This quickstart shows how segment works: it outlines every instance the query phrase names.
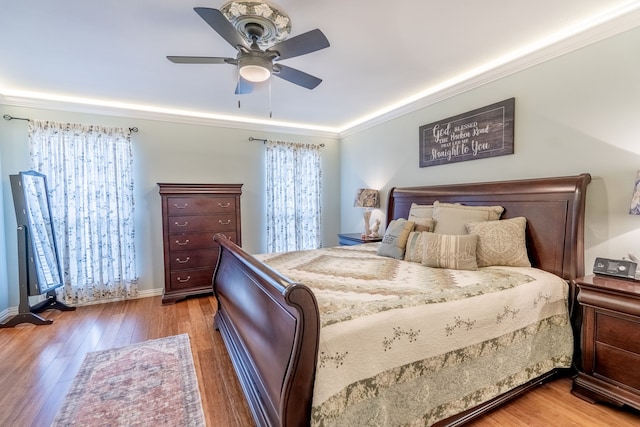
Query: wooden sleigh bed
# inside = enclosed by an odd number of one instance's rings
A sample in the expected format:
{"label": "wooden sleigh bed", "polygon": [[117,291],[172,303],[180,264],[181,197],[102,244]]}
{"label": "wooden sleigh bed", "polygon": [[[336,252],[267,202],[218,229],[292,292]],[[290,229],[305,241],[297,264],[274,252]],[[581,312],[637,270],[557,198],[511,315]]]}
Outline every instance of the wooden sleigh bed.
{"label": "wooden sleigh bed", "polygon": [[[220,234],[213,238],[220,246],[219,262],[213,280],[214,293],[219,303],[214,326],[220,331],[257,426],[304,426],[310,424],[315,375],[318,361],[321,319],[316,298],[310,288],[301,283],[294,282],[243,250]],[[576,176],[510,181],[418,187],[392,188],[388,198],[387,222],[397,218],[406,218],[413,203],[427,205],[436,201],[469,205],[497,205],[505,207],[501,219],[526,217],[526,245],[531,266],[557,275],[569,284],[568,305],[573,306],[575,290],[573,280],[584,273],[584,252],[583,235],[586,188],[591,178],[588,173]],[[559,370],[553,369],[480,405],[439,421],[437,425],[460,425],[496,407],[557,374]]]}

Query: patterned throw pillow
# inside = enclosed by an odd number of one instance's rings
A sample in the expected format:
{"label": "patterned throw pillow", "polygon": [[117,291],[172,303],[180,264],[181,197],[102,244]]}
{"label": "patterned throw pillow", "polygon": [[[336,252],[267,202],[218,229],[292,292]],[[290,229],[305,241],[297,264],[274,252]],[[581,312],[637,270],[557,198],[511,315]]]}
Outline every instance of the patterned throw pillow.
{"label": "patterned throw pillow", "polygon": [[491,266],[501,266],[530,267],[531,265],[528,257],[526,245],[526,218],[522,217],[511,218],[498,221],[475,222],[466,224],[466,228],[470,234],[478,235],[477,256],[477,262],[479,267]]}
{"label": "patterned throw pillow", "polygon": [[444,268],[463,270],[477,270],[476,251],[478,235],[447,235],[432,233],[424,233],[423,238],[424,242],[422,263],[427,267]]}
{"label": "patterned throw pillow", "polygon": [[410,215],[408,220],[414,222],[414,231],[421,231],[432,232],[435,227],[435,221],[431,218],[425,218],[417,217]]}
{"label": "patterned throw pillow", "polygon": [[498,220],[505,209],[501,206],[470,206],[457,204],[443,203],[436,201],[434,205],[433,219],[436,221],[434,231],[435,233],[451,235],[461,235],[468,234],[465,225],[470,222],[489,221]]}
{"label": "patterned throw pillow", "polygon": [[414,231],[409,234],[407,242],[405,251],[404,260],[412,262],[422,263],[424,243],[423,232]]}
{"label": "patterned throw pillow", "polygon": [[376,254],[383,256],[399,259],[403,259],[404,257],[405,248],[409,234],[413,229],[415,223],[402,218],[400,219],[392,220],[388,225],[381,243]]}

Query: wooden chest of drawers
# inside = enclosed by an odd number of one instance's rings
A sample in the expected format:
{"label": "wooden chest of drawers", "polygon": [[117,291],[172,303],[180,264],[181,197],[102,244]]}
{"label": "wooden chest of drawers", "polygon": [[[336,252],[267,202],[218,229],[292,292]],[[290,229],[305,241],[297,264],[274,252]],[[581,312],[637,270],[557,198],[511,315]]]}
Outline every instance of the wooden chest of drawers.
{"label": "wooden chest of drawers", "polygon": [[602,401],[621,406],[625,404],[640,410],[640,371],[637,367],[640,363],[640,282],[600,276],[590,276],[576,280],[579,288],[578,300],[583,310],[581,338],[582,368],[573,383],[572,393],[592,402]]}
{"label": "wooden chest of drawers", "polygon": [[241,244],[240,198],[242,184],[174,184],[158,183],[161,196],[164,250],[165,283],[162,300],[163,304],[173,303],[187,296],[212,292],[212,277],[218,258],[218,245],[212,240],[215,234],[222,233],[239,245]]}

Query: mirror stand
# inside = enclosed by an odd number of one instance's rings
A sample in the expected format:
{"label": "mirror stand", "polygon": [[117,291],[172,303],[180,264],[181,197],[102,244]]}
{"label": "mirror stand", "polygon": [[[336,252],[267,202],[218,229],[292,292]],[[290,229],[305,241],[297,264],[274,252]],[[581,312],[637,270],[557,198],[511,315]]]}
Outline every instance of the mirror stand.
{"label": "mirror stand", "polygon": [[37,314],[35,314],[51,308],[63,311],[72,311],[76,308],[68,306],[56,299],[55,289],[46,293],[47,298],[46,300],[31,307],[29,303],[27,252],[27,231],[25,226],[20,225],[17,229],[18,251],[26,255],[22,257],[19,256],[19,284],[20,300],[17,314],[5,322],[0,323],[0,328],[9,328],[24,323],[29,323],[37,325],[45,325],[52,324],[53,320],[44,318]]}
{"label": "mirror stand", "polygon": [[40,313],[47,310],[51,309],[55,309],[61,311],[74,311],[77,307],[72,307],[65,304],[57,299],[56,292],[52,290],[46,293],[46,300],[31,306],[31,313]]}

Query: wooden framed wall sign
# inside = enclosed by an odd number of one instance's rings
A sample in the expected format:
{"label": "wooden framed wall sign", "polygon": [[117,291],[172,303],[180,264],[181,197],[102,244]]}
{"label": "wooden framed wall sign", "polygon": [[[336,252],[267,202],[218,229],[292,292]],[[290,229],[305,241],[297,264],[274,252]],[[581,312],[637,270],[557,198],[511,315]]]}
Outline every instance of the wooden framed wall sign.
{"label": "wooden framed wall sign", "polygon": [[514,153],[514,119],[515,97],[506,100],[420,127],[419,132],[419,141],[420,167],[425,167],[477,159],[500,156]]}

